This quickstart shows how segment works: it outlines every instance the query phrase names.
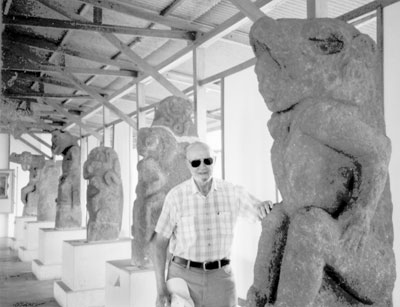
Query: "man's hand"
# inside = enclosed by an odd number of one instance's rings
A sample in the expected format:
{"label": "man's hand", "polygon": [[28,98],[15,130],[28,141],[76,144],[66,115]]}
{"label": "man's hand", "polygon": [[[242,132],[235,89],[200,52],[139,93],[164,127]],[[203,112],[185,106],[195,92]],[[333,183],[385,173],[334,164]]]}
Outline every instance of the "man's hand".
{"label": "man's hand", "polygon": [[273,207],[274,206],[273,202],[268,200],[268,201],[261,202],[258,206],[258,214],[260,219],[263,219],[269,214]]}

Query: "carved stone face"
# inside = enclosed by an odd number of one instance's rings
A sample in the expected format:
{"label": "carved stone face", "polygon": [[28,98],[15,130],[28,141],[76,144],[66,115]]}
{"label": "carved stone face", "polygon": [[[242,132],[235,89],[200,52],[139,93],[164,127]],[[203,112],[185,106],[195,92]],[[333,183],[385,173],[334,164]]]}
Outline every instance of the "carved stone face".
{"label": "carved stone face", "polygon": [[65,149],[74,145],[77,145],[77,141],[75,137],[70,134],[71,133],[60,131],[54,131],[52,134],[52,153],[56,155],[61,155],[65,150]]}
{"label": "carved stone face", "polygon": [[374,42],[368,36],[361,34],[354,28],[341,21],[326,19],[304,20],[284,19],[276,21],[267,17],[259,19],[253,26],[250,35],[250,41],[257,58],[255,69],[259,83],[259,89],[269,109],[274,112],[285,111],[302,100],[311,97],[331,97],[342,100],[347,100],[358,103],[370,95],[369,89],[373,78],[374,68],[369,66],[375,54]]}

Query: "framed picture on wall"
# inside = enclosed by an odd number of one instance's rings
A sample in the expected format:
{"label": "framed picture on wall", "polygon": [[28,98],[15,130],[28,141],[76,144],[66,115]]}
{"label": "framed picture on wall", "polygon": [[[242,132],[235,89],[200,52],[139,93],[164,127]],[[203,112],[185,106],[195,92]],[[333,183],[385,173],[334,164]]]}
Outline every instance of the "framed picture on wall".
{"label": "framed picture on wall", "polygon": [[0,169],[0,213],[10,213],[13,211],[14,181],[14,170],[8,169]]}
{"label": "framed picture on wall", "polygon": [[0,199],[7,199],[9,196],[9,186],[10,188],[9,180],[10,174],[6,172],[0,172]]}

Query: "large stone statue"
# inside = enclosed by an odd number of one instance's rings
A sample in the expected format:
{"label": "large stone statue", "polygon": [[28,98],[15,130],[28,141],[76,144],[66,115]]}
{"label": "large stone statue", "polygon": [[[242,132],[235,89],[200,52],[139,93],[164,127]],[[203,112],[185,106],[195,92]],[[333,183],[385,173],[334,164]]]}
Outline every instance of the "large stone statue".
{"label": "large stone statue", "polygon": [[258,20],[251,29],[250,40],[257,58],[255,69],[259,83],[259,89],[268,107],[273,113],[268,125],[271,134],[274,139],[271,155],[275,178],[283,200],[263,222],[254,272],[254,282],[248,293],[248,306],[304,307],[309,306],[392,306],[392,294],[395,277],[395,263],[393,250],[392,207],[388,176],[388,167],[391,151],[390,141],[385,135],[382,98],[379,88],[379,66],[376,45],[370,37],[361,33],[352,26],[338,20],[326,19],[299,20],[293,19],[275,20],[265,17]]}
{"label": "large stone statue", "polygon": [[39,191],[37,185],[39,181],[41,169],[42,169],[45,163],[45,157],[41,155],[34,155],[26,151],[25,151],[20,154],[14,153],[10,154],[10,161],[21,165],[22,170],[29,171],[29,180],[27,185],[21,189],[21,200],[24,205],[22,216],[37,216],[39,197]]}
{"label": "large stone statue", "polygon": [[136,198],[133,209],[132,236],[133,234],[132,249],[132,264],[139,266],[145,266],[149,264],[148,245],[153,233],[160,214],[165,197],[171,188],[191,177],[185,162],[185,147],[196,138],[195,127],[191,119],[192,111],[192,104],[187,100],[178,97],[170,96],[160,102],[156,109],[152,127],[148,128],[141,128],[138,133],[137,148],[139,155],[143,157],[137,165],[139,180],[136,189]]}
{"label": "large stone statue", "polygon": [[52,151],[54,155],[63,155],[62,168],[62,174],[59,180],[56,213],[55,227],[58,229],[81,227],[81,222],[82,218],[80,200],[80,149],[77,143],[77,139],[69,133],[57,130],[52,133]]}
{"label": "large stone statue", "polygon": [[121,177],[121,172],[119,160],[117,154],[112,148],[104,147],[96,147],[90,153],[87,160],[84,164],[83,171],[83,177],[89,181],[87,189],[87,206],[89,217],[87,228],[87,241],[113,240],[118,239],[121,228],[123,209],[123,191]]}

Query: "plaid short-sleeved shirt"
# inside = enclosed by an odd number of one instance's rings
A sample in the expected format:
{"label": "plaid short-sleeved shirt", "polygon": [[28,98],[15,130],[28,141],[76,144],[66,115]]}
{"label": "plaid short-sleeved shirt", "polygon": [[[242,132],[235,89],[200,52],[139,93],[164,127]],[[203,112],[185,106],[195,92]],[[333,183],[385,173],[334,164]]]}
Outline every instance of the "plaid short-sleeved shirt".
{"label": "plaid short-sleeved shirt", "polygon": [[211,190],[207,196],[202,195],[199,191],[192,178],[175,187],[167,194],[162,211],[155,229],[156,232],[170,239],[170,252],[174,255],[194,261],[205,262],[225,258],[229,258],[233,239],[233,233],[237,218],[240,215],[255,220],[259,220],[257,206],[260,201],[240,187],[219,179],[213,178]]}

